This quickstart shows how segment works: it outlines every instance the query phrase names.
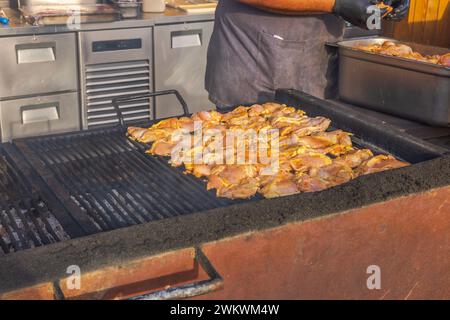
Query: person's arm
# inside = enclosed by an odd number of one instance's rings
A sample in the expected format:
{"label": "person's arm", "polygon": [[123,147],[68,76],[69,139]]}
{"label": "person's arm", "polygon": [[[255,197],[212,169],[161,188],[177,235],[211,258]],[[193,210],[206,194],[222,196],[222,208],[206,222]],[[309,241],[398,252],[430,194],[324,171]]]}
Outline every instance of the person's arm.
{"label": "person's arm", "polygon": [[371,6],[379,4],[385,4],[379,7],[380,12],[380,16],[388,19],[401,20],[407,14],[410,4],[410,0],[322,0],[235,0],[241,3],[284,14],[324,13],[335,13],[354,25],[367,28],[367,22],[374,10],[368,10]]}

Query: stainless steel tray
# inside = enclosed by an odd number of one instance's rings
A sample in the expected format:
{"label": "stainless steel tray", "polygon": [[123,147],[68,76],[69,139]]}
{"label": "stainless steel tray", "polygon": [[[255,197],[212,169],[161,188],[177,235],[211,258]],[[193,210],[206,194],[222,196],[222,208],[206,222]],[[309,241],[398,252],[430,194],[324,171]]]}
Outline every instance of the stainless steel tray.
{"label": "stainless steel tray", "polygon": [[[339,49],[339,95],[342,100],[365,107],[433,125],[440,126],[448,126],[450,122],[450,68],[444,66],[397,57],[376,54],[357,49],[361,45],[368,45],[388,41],[399,42],[393,39],[378,37],[369,37],[342,41],[335,44]],[[401,42],[411,46],[414,50],[424,54],[443,54],[449,52],[449,49],[427,46],[411,43]]]}

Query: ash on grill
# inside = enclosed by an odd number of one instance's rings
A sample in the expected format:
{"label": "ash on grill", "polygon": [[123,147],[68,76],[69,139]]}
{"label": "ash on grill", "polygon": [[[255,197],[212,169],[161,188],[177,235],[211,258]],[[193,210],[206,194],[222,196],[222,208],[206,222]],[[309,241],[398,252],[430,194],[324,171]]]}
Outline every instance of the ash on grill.
{"label": "ash on grill", "polygon": [[26,178],[21,174],[14,163],[4,151],[0,148],[0,253],[8,253],[69,239],[69,237],[61,225],[38,194],[33,191],[30,185],[26,182]]}

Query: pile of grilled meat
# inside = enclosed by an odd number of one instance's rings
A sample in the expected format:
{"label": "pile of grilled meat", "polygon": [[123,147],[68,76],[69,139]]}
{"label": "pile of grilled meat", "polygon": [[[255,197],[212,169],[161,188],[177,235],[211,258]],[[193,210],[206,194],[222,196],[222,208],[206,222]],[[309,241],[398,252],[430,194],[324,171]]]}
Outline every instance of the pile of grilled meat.
{"label": "pile of grilled meat", "polygon": [[[153,143],[147,154],[162,156],[171,156],[178,143],[172,136],[176,131],[182,129],[193,139],[196,135],[194,131],[199,129],[193,123],[201,123],[202,133],[207,129],[216,129],[224,136],[234,131],[252,129],[257,132],[269,129],[277,129],[278,137],[275,150],[273,146],[267,146],[269,153],[277,152],[277,170],[269,173],[267,169],[271,164],[266,163],[238,164],[226,162],[212,163],[209,156],[203,156],[204,162],[192,161],[191,155],[200,148],[204,155],[209,152],[211,140],[205,139],[190,150],[184,150],[185,155],[190,154],[181,161],[170,160],[172,166],[184,165],[187,173],[207,180],[207,190],[216,189],[218,197],[224,197],[232,199],[243,199],[251,197],[258,193],[267,198],[271,198],[299,193],[320,191],[349,181],[359,176],[409,165],[389,155],[375,155],[369,149],[357,149],[353,146],[350,133],[340,130],[328,131],[331,121],[324,117],[308,117],[302,110],[275,103],[260,104],[249,107],[241,106],[228,113],[223,114],[216,111],[207,111],[196,113],[190,117],[172,118],[163,120],[148,128],[128,127],[128,137],[142,143]],[[230,146],[224,144],[223,149],[229,150]],[[240,143],[249,144],[245,140]]]}
{"label": "pile of grilled meat", "polygon": [[424,62],[441,65],[445,66],[450,67],[450,52],[446,54],[442,55],[422,55],[421,53],[414,51],[411,47],[404,44],[399,43],[395,43],[391,41],[384,41],[382,44],[364,45],[358,47],[358,49],[369,52],[379,54],[398,57]]}

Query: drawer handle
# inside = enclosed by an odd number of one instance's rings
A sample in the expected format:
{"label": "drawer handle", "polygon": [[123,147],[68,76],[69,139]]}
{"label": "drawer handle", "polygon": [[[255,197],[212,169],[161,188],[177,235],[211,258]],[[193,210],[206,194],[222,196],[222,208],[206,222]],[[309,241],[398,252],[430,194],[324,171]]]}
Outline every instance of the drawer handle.
{"label": "drawer handle", "polygon": [[56,61],[56,43],[52,42],[47,43],[25,44],[20,44],[16,46],[17,63],[20,64],[35,63],[52,62]]}
{"label": "drawer handle", "polygon": [[49,103],[37,105],[27,106],[21,107],[22,124],[28,124],[40,122],[46,122],[54,120],[58,120],[60,118],[59,111],[59,103],[58,102],[54,103]]}
{"label": "drawer handle", "polygon": [[190,30],[186,31],[175,31],[171,32],[171,48],[173,49],[193,47],[202,46],[202,30]]}
{"label": "drawer handle", "polygon": [[130,298],[129,300],[164,300],[183,299],[198,296],[217,291],[223,288],[224,284],[223,278],[216,270],[200,248],[196,248],[196,255],[195,259],[208,275],[211,279],[199,281],[198,282],[170,288]]}

